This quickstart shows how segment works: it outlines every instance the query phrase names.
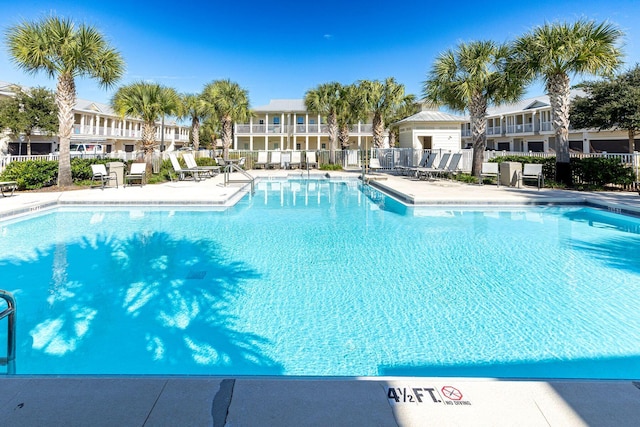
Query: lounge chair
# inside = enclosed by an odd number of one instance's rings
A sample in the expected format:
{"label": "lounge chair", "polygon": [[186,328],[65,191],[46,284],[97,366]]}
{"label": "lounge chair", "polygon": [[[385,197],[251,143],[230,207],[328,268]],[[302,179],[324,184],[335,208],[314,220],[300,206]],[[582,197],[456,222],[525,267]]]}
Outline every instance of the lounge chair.
{"label": "lounge chair", "polygon": [[462,153],[456,153],[451,156],[450,161],[445,168],[436,170],[432,174],[432,176],[447,176],[451,177],[453,175],[457,174],[460,162],[462,158]]}
{"label": "lounge chair", "polygon": [[372,173],[377,171],[381,169],[381,165],[379,159],[377,158],[370,158],[369,161],[369,169]]}
{"label": "lounge chair", "polygon": [[417,167],[410,167],[404,168],[406,175],[412,175],[417,176],[419,170],[423,169],[433,169],[433,165],[437,157],[438,153],[424,153],[422,158],[420,162]]}
{"label": "lounge chair", "polygon": [[125,175],[124,180],[124,185],[126,188],[127,182],[131,187],[133,181],[139,181],[139,185],[142,186],[144,185],[146,178],[146,163],[132,163],[130,167],[129,173]]}
{"label": "lounge chair", "polygon": [[254,168],[266,168],[268,163],[268,152],[266,151],[259,151],[257,160],[254,164]]}
{"label": "lounge chair", "polygon": [[220,173],[220,166],[201,166],[197,165],[195,158],[192,153],[183,153],[183,159],[184,159],[188,169],[193,170],[197,170],[201,171],[201,175],[207,175],[212,177]]}
{"label": "lounge chair", "polygon": [[191,175],[195,181],[199,181],[201,171],[191,169],[187,168],[182,168],[175,154],[176,153],[169,153],[169,157],[175,172],[178,174],[178,180],[185,180],[186,176]]}
{"label": "lounge chair", "polygon": [[537,185],[538,191],[544,184],[544,178],[542,170],[542,164],[524,164],[523,171],[520,172],[520,179],[518,180],[518,184],[520,187],[520,182],[526,179],[537,179]]}
{"label": "lounge chair", "polygon": [[301,166],[301,152],[299,151],[292,151],[291,155],[291,159],[289,165],[291,169],[296,168],[300,168]]}
{"label": "lounge chair", "polygon": [[313,167],[318,167],[318,163],[316,159],[316,153],[312,151],[307,151],[309,152],[305,152],[305,166],[306,168]]}
{"label": "lounge chair", "polygon": [[493,162],[483,162],[482,165],[479,179],[479,183],[483,185],[483,177],[496,177],[497,186],[499,186],[500,182],[499,163]]}
{"label": "lounge chair", "polygon": [[443,171],[449,161],[451,154],[449,153],[445,153],[441,157],[437,167],[433,167],[417,168],[416,173],[416,177],[419,179],[426,178],[424,179],[429,179],[431,176],[439,171]]}
{"label": "lounge chair", "polygon": [[273,168],[280,168],[281,166],[281,152],[279,151],[272,151],[270,160],[268,164],[268,167]]}
{"label": "lounge chair", "polygon": [[107,172],[105,164],[91,164],[92,174],[92,182],[91,187],[95,186],[94,184],[96,181],[100,183],[100,187],[104,190],[105,185],[109,185],[111,181],[115,181],[116,185],[116,188],[118,188],[118,178],[116,172],[114,171]]}
{"label": "lounge chair", "polygon": [[3,181],[5,182],[0,182],[0,191],[3,197],[7,197],[6,193],[10,192],[9,196],[13,196],[14,192],[18,187],[17,182],[15,181]]}

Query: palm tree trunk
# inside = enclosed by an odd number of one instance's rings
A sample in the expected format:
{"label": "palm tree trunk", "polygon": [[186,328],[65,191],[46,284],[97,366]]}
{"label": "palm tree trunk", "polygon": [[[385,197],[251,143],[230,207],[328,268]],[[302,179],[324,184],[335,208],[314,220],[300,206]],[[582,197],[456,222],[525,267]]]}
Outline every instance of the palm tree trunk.
{"label": "palm tree trunk", "polygon": [[472,175],[476,177],[480,176],[482,165],[484,158],[484,152],[486,148],[486,126],[487,104],[485,97],[481,94],[477,94],[473,96],[469,107],[470,111],[473,153],[472,170]]}
{"label": "palm tree trunk", "polygon": [[335,114],[329,114],[327,118],[328,129],[329,135],[330,154],[329,163],[331,164],[335,164],[335,152],[337,148],[338,136],[338,130],[337,119]]}
{"label": "palm tree trunk", "polygon": [[76,101],[76,91],[75,82],[71,74],[61,73],[58,79],[55,98],[58,109],[59,129],[59,160],[58,185],[62,187],[67,187],[72,185],[72,180],[70,158],[70,140],[72,132],[74,120],[73,108]]}
{"label": "palm tree trunk", "polygon": [[228,152],[232,142],[232,120],[230,116],[224,116],[222,122],[222,130],[223,152],[223,157],[226,161],[228,158]]}
{"label": "palm tree trunk", "polygon": [[192,118],[192,131],[193,145],[195,150],[199,150],[199,137],[200,123],[197,117]]}
{"label": "palm tree trunk", "polygon": [[376,113],[373,118],[372,129],[372,143],[375,148],[383,148],[384,142],[384,122],[380,114]]}
{"label": "palm tree trunk", "polygon": [[155,147],[155,136],[157,128],[154,122],[144,122],[142,129],[142,147],[145,161],[146,165],[146,171],[149,177],[152,172],[152,167],[153,155]]}
{"label": "palm tree trunk", "polygon": [[27,144],[27,155],[30,156],[31,154],[31,146],[30,133],[27,132],[25,135]]}
{"label": "palm tree trunk", "polygon": [[635,150],[635,132],[633,129],[629,129],[628,132],[628,153],[633,154]]}
{"label": "palm tree trunk", "polygon": [[571,187],[572,179],[570,164],[568,131],[569,127],[570,91],[570,80],[568,74],[562,73],[549,76],[547,83],[547,91],[549,95],[552,113],[552,118],[557,147],[556,158],[556,181]]}

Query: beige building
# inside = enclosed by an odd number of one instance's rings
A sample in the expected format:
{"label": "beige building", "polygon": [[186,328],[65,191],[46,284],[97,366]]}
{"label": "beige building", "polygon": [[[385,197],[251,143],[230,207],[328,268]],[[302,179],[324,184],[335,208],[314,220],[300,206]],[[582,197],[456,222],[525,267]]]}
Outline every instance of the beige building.
{"label": "beige building", "polygon": [[464,117],[442,112],[435,109],[423,109],[423,110],[394,124],[399,127],[399,148],[410,148],[418,150],[443,150],[455,152],[463,148],[460,127],[466,120]]}
{"label": "beige building", "polygon": [[[486,129],[487,141],[487,149],[492,150],[523,152],[556,152],[555,134],[552,123],[551,108],[548,95],[543,95],[488,109]],[[624,131],[598,131],[594,129],[574,129],[570,127],[569,134],[570,151],[588,153],[628,153],[628,133]],[[471,143],[471,134],[470,123],[468,119],[462,126],[462,139],[464,143]],[[584,96],[584,92],[572,89],[570,97]],[[640,140],[635,139],[635,151],[640,151]]]}
{"label": "beige building", "polygon": [[[78,99],[74,108],[74,123],[71,140],[71,144],[82,144],[101,145],[104,153],[125,153],[138,151],[140,147],[140,140],[142,132],[142,120],[130,117],[120,118],[109,105],[82,99]],[[189,141],[190,127],[179,124],[170,119],[157,123],[156,141],[160,144],[164,140],[165,149],[170,150],[186,145]],[[32,154],[48,154],[58,150],[58,135],[48,135],[36,132],[31,139]],[[22,138],[5,132],[0,138],[0,154],[10,154],[15,155],[26,154],[26,144]],[[6,97],[14,95],[11,90],[12,84],[0,81],[0,97]],[[164,137],[161,133],[164,128]]]}

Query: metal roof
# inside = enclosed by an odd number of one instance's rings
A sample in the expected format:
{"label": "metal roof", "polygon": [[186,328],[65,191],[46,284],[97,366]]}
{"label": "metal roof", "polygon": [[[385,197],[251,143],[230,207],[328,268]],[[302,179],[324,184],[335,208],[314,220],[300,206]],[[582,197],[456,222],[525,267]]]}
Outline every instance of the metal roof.
{"label": "metal roof", "polygon": [[404,123],[419,122],[451,122],[462,123],[466,121],[465,117],[451,114],[435,110],[425,110],[403,119],[396,123],[399,124]]}
{"label": "metal roof", "polygon": [[253,111],[258,112],[306,112],[307,110],[303,99],[273,99],[266,105],[252,108]]}

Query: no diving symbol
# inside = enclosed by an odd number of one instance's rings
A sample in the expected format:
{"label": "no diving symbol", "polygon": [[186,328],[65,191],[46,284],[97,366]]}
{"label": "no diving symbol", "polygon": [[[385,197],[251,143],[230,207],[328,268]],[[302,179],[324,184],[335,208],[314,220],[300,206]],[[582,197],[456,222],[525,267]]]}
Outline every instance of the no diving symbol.
{"label": "no diving symbol", "polygon": [[451,386],[446,386],[442,387],[441,391],[444,396],[450,400],[454,400],[457,401],[461,400],[463,396],[461,392],[457,389]]}

